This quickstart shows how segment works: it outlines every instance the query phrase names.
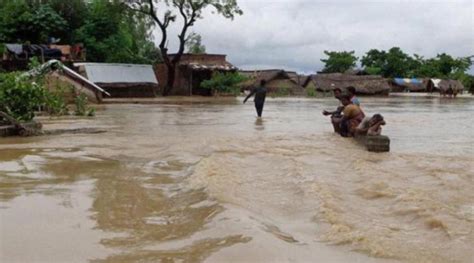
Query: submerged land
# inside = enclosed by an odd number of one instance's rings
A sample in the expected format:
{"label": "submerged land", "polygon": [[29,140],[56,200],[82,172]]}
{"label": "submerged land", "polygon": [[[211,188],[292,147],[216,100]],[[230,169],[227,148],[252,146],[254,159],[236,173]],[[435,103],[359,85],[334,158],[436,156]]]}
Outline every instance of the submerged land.
{"label": "submerged land", "polygon": [[470,262],[474,256],[473,209],[474,142],[471,133],[473,120],[474,100],[469,94],[452,99],[435,96],[405,96],[361,97],[364,110],[369,113],[382,112],[388,124],[383,130],[392,140],[391,153],[370,153],[354,141],[335,135],[328,119],[321,115],[321,110],[338,106],[334,98],[269,98],[262,119],[255,118],[253,105],[243,105],[240,98],[162,98],[125,101],[119,99],[96,107],[96,117],[37,117],[45,131],[88,128],[107,131],[102,133],[65,133],[52,136],[12,137],[0,139],[0,205],[1,231],[0,262],[61,262],[68,261],[85,262],[197,262],[267,262],[272,261],[305,262]]}

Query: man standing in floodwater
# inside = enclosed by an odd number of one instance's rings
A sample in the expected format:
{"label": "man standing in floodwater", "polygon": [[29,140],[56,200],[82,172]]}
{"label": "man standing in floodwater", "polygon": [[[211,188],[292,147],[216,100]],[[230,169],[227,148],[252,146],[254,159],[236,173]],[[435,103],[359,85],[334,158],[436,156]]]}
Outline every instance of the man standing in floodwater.
{"label": "man standing in floodwater", "polygon": [[260,82],[260,86],[256,88],[254,88],[250,94],[244,99],[243,103],[245,104],[248,99],[252,96],[255,95],[254,100],[255,106],[257,113],[258,117],[261,117],[263,109],[266,96],[267,90],[265,86],[266,82],[265,80],[261,80]]}

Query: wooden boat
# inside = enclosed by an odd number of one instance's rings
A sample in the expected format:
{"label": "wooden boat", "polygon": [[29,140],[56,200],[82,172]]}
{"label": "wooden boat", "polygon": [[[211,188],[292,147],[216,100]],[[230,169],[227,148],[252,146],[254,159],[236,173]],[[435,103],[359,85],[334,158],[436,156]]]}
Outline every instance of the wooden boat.
{"label": "wooden boat", "polygon": [[360,143],[365,146],[368,151],[373,152],[389,152],[390,150],[390,139],[388,136],[380,135],[374,136],[360,135],[356,135],[354,138]]}

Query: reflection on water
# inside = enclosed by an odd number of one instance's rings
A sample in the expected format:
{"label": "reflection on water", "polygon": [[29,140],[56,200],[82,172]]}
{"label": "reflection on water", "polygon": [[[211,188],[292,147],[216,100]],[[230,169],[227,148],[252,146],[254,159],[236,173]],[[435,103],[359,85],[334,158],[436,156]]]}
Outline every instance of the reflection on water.
{"label": "reflection on water", "polygon": [[209,102],[170,100],[165,104],[135,105],[109,105],[93,119],[76,122],[65,120],[45,120],[45,127],[98,126],[109,131],[102,134],[82,134],[27,138],[0,139],[0,201],[1,231],[0,262],[44,261],[143,262],[249,261],[396,262],[468,262],[473,258],[474,232],[474,140],[472,134],[474,102],[471,98],[448,99],[417,97],[361,98],[366,113],[382,112],[388,123],[384,131],[392,140],[392,153],[370,154],[354,141],[333,135],[328,119],[320,114],[322,110],[337,107],[333,99],[273,99],[266,103],[266,117],[255,119],[253,109],[229,100]]}
{"label": "reflection on water", "polygon": [[263,130],[265,129],[264,124],[263,118],[256,118],[255,123],[255,130]]}

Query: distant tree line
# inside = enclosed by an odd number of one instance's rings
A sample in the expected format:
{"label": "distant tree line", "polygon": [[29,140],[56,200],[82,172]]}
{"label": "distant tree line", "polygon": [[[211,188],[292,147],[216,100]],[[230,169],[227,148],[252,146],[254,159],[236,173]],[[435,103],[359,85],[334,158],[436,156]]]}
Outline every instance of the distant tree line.
{"label": "distant tree line", "polygon": [[[387,51],[383,50],[373,49],[370,50],[359,60],[363,70],[372,75],[381,75],[387,78],[403,77],[404,78],[423,78],[427,77],[431,78],[454,79],[460,80],[467,88],[472,90],[472,86],[474,83],[474,77],[467,74],[467,72],[472,65],[474,56],[457,58],[445,53],[439,54],[435,57],[431,58],[425,58],[416,54],[412,56],[404,52],[398,47],[393,47]],[[327,58],[320,60],[326,64],[322,72],[329,73],[334,73],[338,72],[342,73],[354,68],[358,62],[359,58],[354,55],[354,51],[344,51],[340,52],[334,51],[323,51]]]}
{"label": "distant tree line", "polygon": [[97,62],[142,63],[153,63],[160,59],[160,53],[153,43],[151,34],[154,24],[148,16],[131,11],[122,1],[113,0],[0,0],[0,43],[19,43],[46,44],[50,38],[60,39],[59,44],[68,44],[83,43],[86,48],[88,61]]}

